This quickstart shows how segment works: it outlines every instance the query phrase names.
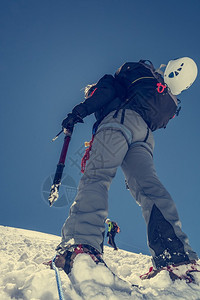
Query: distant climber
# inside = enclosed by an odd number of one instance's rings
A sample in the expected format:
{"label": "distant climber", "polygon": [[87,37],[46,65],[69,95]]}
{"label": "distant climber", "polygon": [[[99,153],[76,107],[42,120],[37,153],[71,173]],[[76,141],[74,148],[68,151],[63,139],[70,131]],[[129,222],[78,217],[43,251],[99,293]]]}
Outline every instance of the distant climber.
{"label": "distant climber", "polygon": [[118,249],[114,240],[115,238],[116,233],[119,233],[120,232],[120,228],[117,224],[116,222],[109,220],[111,219],[106,219],[105,223],[108,225],[108,230],[107,234],[108,240],[108,244],[112,246],[115,249],[113,250],[118,250]]}

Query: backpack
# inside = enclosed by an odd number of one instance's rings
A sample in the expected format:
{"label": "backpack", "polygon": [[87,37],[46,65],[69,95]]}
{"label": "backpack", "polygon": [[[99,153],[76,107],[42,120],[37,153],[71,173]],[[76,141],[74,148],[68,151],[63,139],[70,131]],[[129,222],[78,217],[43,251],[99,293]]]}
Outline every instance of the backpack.
{"label": "backpack", "polygon": [[179,108],[177,111],[179,100],[173,95],[165,84],[162,76],[159,72],[154,69],[153,64],[149,61],[145,60],[141,60],[138,62],[134,62],[126,63],[119,68],[115,74],[115,79],[121,83],[125,87],[127,92],[125,102],[117,109],[124,109],[128,108],[133,110],[140,114],[151,130],[154,131],[160,128],[165,128],[170,119],[172,119],[180,110]]}
{"label": "backpack", "polygon": [[[86,97],[96,99],[89,102],[86,98],[85,104],[87,101],[87,114],[94,112],[97,121],[94,127],[94,132],[103,118],[111,112],[114,111],[113,118],[117,117],[119,110],[123,109],[123,117],[125,115],[125,109],[130,109],[136,111],[144,120],[152,131],[154,131],[160,128],[165,128],[168,123],[180,110],[178,107],[179,100],[173,95],[165,84],[163,78],[159,72],[155,70],[152,63],[146,60],[141,60],[138,62],[128,62],[121,66],[117,71],[114,76],[105,74],[96,84],[91,85],[86,91]],[[98,89],[103,87],[107,92],[106,99],[104,94],[98,94]],[[123,124],[123,118],[122,116],[121,123]],[[93,93],[95,97],[93,98]]]}
{"label": "backpack", "polygon": [[121,232],[120,231],[120,228],[117,224],[116,222],[112,222],[113,228],[112,230],[117,233]]}

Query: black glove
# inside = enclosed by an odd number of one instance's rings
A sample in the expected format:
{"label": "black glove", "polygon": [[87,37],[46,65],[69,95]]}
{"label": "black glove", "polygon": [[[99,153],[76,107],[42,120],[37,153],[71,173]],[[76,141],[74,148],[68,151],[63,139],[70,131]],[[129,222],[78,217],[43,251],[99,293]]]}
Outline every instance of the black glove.
{"label": "black glove", "polygon": [[70,130],[68,131],[73,131],[73,128],[75,124],[79,122],[79,123],[83,123],[83,119],[79,116],[73,113],[69,113],[67,117],[67,118],[64,119],[62,123],[62,127],[65,129]]}
{"label": "black glove", "polygon": [[109,232],[107,232],[107,238],[109,236]]}

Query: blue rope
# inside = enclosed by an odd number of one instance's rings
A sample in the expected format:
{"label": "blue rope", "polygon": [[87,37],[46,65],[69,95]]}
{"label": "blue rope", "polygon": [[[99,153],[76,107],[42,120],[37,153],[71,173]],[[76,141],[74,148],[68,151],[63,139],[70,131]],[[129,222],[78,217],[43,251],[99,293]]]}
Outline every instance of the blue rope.
{"label": "blue rope", "polygon": [[55,264],[55,260],[57,255],[56,254],[52,261],[52,267],[55,272],[57,285],[59,297],[59,300],[65,300],[63,292],[62,287],[60,276],[59,271]]}

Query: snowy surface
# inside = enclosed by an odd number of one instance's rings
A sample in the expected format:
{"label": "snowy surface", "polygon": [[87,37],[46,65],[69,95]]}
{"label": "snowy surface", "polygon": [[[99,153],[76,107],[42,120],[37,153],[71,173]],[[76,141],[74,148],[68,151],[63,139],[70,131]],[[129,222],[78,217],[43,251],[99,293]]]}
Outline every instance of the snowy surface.
{"label": "snowy surface", "polygon": [[[88,255],[82,254],[77,256],[74,265],[72,276],[78,282],[77,288],[82,290],[84,295],[80,297],[72,287],[70,281],[63,271],[60,271],[61,278],[65,300],[79,300],[83,299],[102,300],[120,300],[143,299],[152,300],[157,299],[162,300],[184,300],[182,299],[195,300],[200,299],[200,273],[196,273],[195,277],[199,285],[192,284],[188,285],[183,281],[177,281],[172,283],[168,275],[167,271],[162,271],[154,279],[141,281],[139,275],[146,273],[151,265],[151,261],[149,256],[127,252],[122,250],[116,251],[109,247],[105,247],[104,259],[114,273],[132,284],[137,284],[141,288],[135,288],[129,293],[130,285],[115,278],[109,270],[101,265],[95,265]],[[33,300],[53,300],[59,299],[54,271],[45,266],[43,262],[51,259],[55,254],[54,250],[56,246],[60,241],[60,237],[42,233],[20,229],[0,226],[0,275],[0,300],[14,299]]]}

